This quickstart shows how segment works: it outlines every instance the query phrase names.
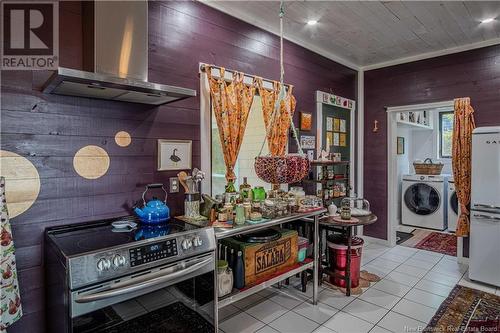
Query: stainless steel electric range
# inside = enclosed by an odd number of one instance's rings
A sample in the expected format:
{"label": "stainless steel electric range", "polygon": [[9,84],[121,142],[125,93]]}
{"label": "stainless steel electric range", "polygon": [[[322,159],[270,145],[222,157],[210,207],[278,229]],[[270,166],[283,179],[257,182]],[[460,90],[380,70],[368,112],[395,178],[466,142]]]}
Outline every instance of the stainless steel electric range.
{"label": "stainless steel electric range", "polygon": [[47,286],[47,314],[48,332],[101,333],[199,332],[214,332],[214,319],[215,240],[212,228],[196,228],[175,220],[163,226],[115,229],[110,223],[120,220],[133,221],[132,216],[124,218],[50,228],[46,230],[45,258]]}

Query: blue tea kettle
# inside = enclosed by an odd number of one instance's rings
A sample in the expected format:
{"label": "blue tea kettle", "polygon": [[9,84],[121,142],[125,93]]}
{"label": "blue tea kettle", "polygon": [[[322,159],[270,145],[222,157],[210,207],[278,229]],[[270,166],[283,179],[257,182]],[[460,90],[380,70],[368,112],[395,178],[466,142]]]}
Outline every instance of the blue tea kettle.
{"label": "blue tea kettle", "polygon": [[[159,224],[167,222],[170,218],[170,210],[166,204],[167,200],[167,192],[161,183],[156,184],[150,184],[146,185],[145,190],[142,195],[143,203],[143,207],[141,208],[134,206],[134,212],[144,224],[148,224],[153,225]],[[146,203],[145,195],[149,189],[154,189],[156,188],[161,188],[165,193],[165,200],[163,201],[159,200],[155,197],[151,200]]]}

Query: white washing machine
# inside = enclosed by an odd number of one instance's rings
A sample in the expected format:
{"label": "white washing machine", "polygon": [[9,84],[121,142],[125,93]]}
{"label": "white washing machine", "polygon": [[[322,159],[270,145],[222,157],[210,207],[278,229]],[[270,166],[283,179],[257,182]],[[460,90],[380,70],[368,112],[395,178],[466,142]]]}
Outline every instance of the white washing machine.
{"label": "white washing machine", "polygon": [[458,198],[455,189],[455,184],[453,178],[449,178],[448,181],[447,195],[448,199],[447,204],[447,223],[448,231],[452,232],[456,232],[457,222],[458,218],[460,209],[459,210]]}
{"label": "white washing machine", "polygon": [[445,230],[447,226],[447,177],[442,175],[407,175],[402,177],[402,224],[438,230]]}

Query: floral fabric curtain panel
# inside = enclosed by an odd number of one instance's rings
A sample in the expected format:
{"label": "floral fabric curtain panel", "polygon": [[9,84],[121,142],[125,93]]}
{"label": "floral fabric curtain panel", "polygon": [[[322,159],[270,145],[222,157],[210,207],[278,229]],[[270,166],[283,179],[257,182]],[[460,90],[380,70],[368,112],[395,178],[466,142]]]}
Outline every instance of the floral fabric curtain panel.
{"label": "floral fabric curtain panel", "polygon": [[213,77],[211,71],[212,68],[207,66],[206,71],[209,83],[211,100],[219,132],[220,139],[226,167],[226,178],[229,182],[235,180],[234,168],[242,142],[250,110],[255,93],[256,86],[255,79],[251,85],[246,85],[243,81],[244,75],[241,73],[233,73],[233,79],[228,83],[224,78],[225,71],[223,67],[220,70],[220,78]]}
{"label": "floral fabric curtain panel", "polygon": [[8,327],[21,318],[22,312],[16,265],[12,235],[6,204],[5,193],[5,178],[0,176],[0,207],[1,223],[0,227],[1,231],[0,240],[0,277],[1,281],[0,288],[0,332],[4,332]]}
{"label": "floral fabric curtain panel", "polygon": [[460,215],[457,223],[456,236],[461,237],[469,236],[470,227],[469,213],[469,207],[471,196],[471,159],[472,137],[472,132],[475,127],[475,124],[473,115],[474,111],[470,103],[470,98],[460,98],[454,100],[454,124],[452,144],[452,165],[456,191],[460,207]]}
{"label": "floral fabric curtain panel", "polygon": [[257,79],[257,84],[262,103],[262,107],[265,125],[267,130],[270,123],[274,125],[269,131],[267,136],[269,151],[272,156],[284,156],[285,154],[288,140],[288,130],[290,126],[290,113],[293,117],[296,105],[296,100],[292,93],[292,87],[290,86],[288,90],[284,101],[281,103],[279,112],[275,114],[274,121],[271,119],[279,93],[280,87],[280,83],[274,81],[273,90],[268,90],[263,87],[263,83],[261,79]]}

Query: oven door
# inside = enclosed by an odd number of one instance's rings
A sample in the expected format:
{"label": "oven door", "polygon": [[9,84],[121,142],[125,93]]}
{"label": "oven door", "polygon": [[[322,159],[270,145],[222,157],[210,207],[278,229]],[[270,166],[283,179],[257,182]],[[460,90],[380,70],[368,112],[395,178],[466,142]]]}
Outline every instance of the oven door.
{"label": "oven door", "polygon": [[206,255],[159,267],[119,279],[72,292],[70,309],[72,332],[81,333],[173,332],[214,332],[214,277],[215,257],[214,252]]}

